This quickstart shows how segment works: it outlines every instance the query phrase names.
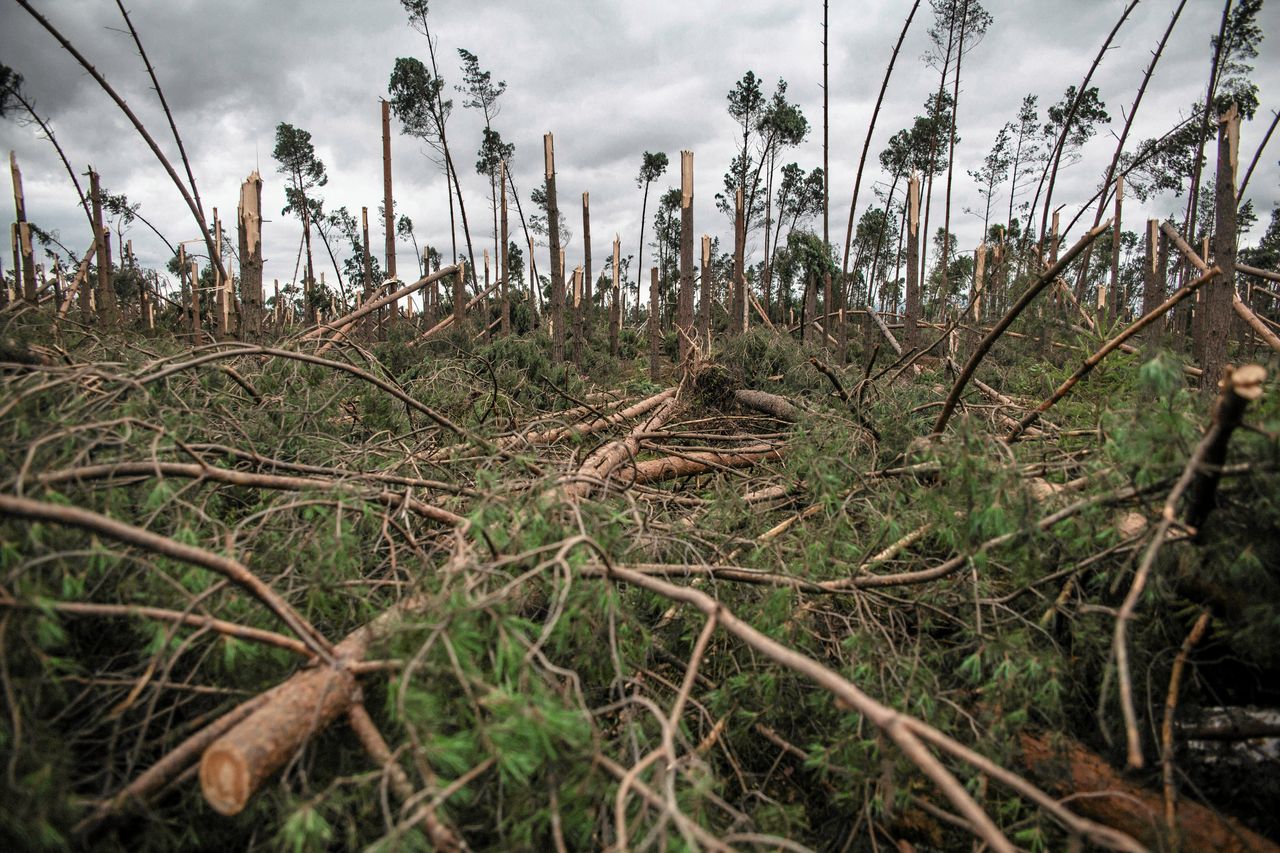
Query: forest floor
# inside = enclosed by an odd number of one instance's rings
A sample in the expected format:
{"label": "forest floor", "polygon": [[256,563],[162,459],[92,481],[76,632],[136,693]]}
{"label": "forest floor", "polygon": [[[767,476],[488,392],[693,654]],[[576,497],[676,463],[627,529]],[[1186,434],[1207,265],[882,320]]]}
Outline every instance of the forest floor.
{"label": "forest floor", "polygon": [[983,363],[942,435],[930,432],[975,338],[958,334],[954,358],[897,359],[874,326],[856,335],[845,367],[826,349],[758,329],[675,364],[675,338],[666,339],[661,382],[651,381],[631,330],[617,359],[591,341],[576,364],[552,364],[543,334],[492,340],[463,329],[422,343],[401,327],[386,342],[341,345],[321,354],[307,342],[192,344],[167,332],[109,335],[70,324],[51,337],[46,316],[31,311],[6,320],[0,414],[0,671],[5,712],[0,723],[0,837],[9,849],[343,849],[496,848],[968,849],[975,835],[993,849],[1065,849],[1073,840],[1116,849],[1271,849],[1280,836],[1275,725],[1251,712],[1280,706],[1280,399],[1273,376],[1242,389],[1243,423],[1233,431],[1176,352],[1153,343],[1108,358],[1016,442],[1007,434],[1107,338],[1059,330],[1046,358],[1036,337],[1003,338]]}

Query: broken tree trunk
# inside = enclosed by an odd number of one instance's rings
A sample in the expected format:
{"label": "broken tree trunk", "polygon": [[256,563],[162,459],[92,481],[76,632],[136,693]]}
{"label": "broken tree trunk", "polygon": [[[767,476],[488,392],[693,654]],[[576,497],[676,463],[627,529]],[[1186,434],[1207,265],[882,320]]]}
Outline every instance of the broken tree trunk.
{"label": "broken tree trunk", "polygon": [[501,322],[500,330],[503,337],[511,334],[510,313],[509,274],[509,249],[506,162],[504,159],[500,164],[501,185],[500,202],[500,232],[501,246],[500,250],[501,304],[500,312]]}
{"label": "broken tree trunk", "polygon": [[547,217],[551,270],[551,312],[553,355],[553,363],[562,363],[565,359],[565,286],[560,244],[559,219],[556,192],[553,135],[547,132],[544,136],[545,185],[547,202]]}
{"label": "broken tree trunk", "polygon": [[118,319],[117,303],[111,277],[110,231],[104,227],[102,215],[102,201],[98,174],[91,167],[90,172],[91,192],[97,243],[97,280],[96,301],[99,318],[104,326],[109,329],[116,326]]}
{"label": "broken tree trunk", "polygon": [[[381,111],[384,193],[385,264],[385,276],[390,279],[397,279],[395,235],[394,204],[392,186],[392,166],[390,120],[390,102],[381,100]],[[393,301],[390,306],[389,313],[390,322],[394,324],[397,320],[399,302]]]}
{"label": "broken tree trunk", "polygon": [[584,258],[582,272],[582,303],[579,309],[580,317],[580,335],[591,336],[595,322],[594,308],[591,296],[593,287],[590,220],[589,193],[585,191],[582,195],[583,240],[583,248]]}
{"label": "broken tree trunk", "polygon": [[241,276],[240,289],[245,308],[245,334],[254,337],[260,336],[262,329],[263,305],[263,285],[262,281],[263,263],[261,244],[261,194],[263,181],[256,168],[242,184],[237,220]]}
{"label": "broken tree trunk", "polygon": [[657,267],[652,267],[651,274],[648,327],[649,347],[649,371],[651,381],[657,382],[659,377],[660,325],[660,314],[658,305],[659,289],[659,271]]}
{"label": "broken tree trunk", "polygon": [[25,211],[25,201],[21,173],[16,160],[16,152],[10,151],[10,158],[15,208],[18,243],[18,249],[15,253],[15,268],[14,272],[15,290],[21,293],[23,299],[29,302],[35,302],[37,289],[35,265],[30,230]]}
{"label": "broken tree trunk", "polygon": [[709,352],[710,322],[710,313],[712,297],[711,246],[711,237],[704,234],[702,238],[700,275],[701,279],[701,287],[699,308],[698,331],[699,340],[703,342]]}
{"label": "broken tree trunk", "polygon": [[906,259],[906,272],[904,320],[904,343],[908,349],[919,347],[919,337],[917,328],[921,315],[921,299],[919,277],[919,232],[920,182],[918,176],[913,173],[908,181],[908,221]]}
{"label": "broken tree trunk", "polygon": [[621,304],[620,273],[619,265],[620,261],[620,237],[615,233],[612,258],[612,295],[610,305],[609,338],[610,355],[617,358],[619,347],[619,333],[622,316]]}
{"label": "broken tree trunk", "polygon": [[693,166],[693,151],[681,151],[681,221],[680,244],[680,280],[678,297],[677,320],[679,351],[682,362],[686,357],[694,339],[693,316],[694,264],[693,243],[693,197],[694,189]]}
{"label": "broken tree trunk", "polygon": [[748,322],[747,289],[744,266],[745,262],[745,228],[743,190],[739,187],[735,197],[735,228],[733,296],[731,303],[731,315],[729,329],[731,335],[744,334],[747,330]]}
{"label": "broken tree trunk", "polygon": [[[1146,256],[1144,268],[1143,315],[1148,314],[1159,305],[1164,295],[1166,273],[1167,251],[1166,244],[1167,238],[1160,233],[1158,219],[1149,219],[1146,236]],[[1146,336],[1149,340],[1158,341],[1163,335],[1164,318],[1163,314],[1150,328]]]}
{"label": "broken tree trunk", "polygon": [[1233,103],[1218,120],[1218,149],[1214,252],[1215,263],[1222,270],[1218,280],[1205,289],[1200,305],[1204,318],[1201,328],[1203,336],[1201,368],[1205,372],[1201,390],[1206,393],[1216,393],[1214,385],[1227,362],[1231,309],[1234,290],[1237,243],[1237,208],[1235,192],[1238,154],[1239,118],[1237,107]]}

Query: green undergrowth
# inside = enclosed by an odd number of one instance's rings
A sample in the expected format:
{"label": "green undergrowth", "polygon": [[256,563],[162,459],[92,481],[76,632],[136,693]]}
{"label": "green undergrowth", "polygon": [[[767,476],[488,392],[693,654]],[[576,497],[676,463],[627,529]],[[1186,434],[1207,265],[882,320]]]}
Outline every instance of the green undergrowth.
{"label": "green undergrowth", "polygon": [[[1048,413],[1047,433],[1010,445],[991,401],[971,388],[943,437],[926,439],[954,377],[939,363],[900,373],[882,351],[863,386],[872,349],[852,340],[848,361],[759,329],[703,354],[715,371],[685,385],[688,406],[642,458],[704,447],[716,437],[785,433],[782,457],[746,470],[708,474],[566,505],[555,482],[632,424],[503,457],[488,448],[514,430],[564,425],[566,410],[637,400],[684,378],[668,364],[660,383],[648,379],[646,341],[628,329],[615,359],[599,328],[576,364],[554,364],[545,332],[489,340],[470,326],[422,346],[405,330],[384,341],[329,352],[459,426],[461,436],[361,378],[320,365],[258,355],[205,363],[143,385],[141,379],[193,355],[190,346],[165,335],[114,338],[68,332],[49,342],[28,316],[5,334],[29,347],[57,343],[67,355],[36,371],[10,370],[0,428],[5,494],[89,510],[244,563],[332,642],[410,600],[368,653],[388,667],[362,677],[364,703],[424,801],[459,781],[436,811],[477,849],[547,849],[558,832],[569,850],[613,844],[618,776],[657,748],[706,619],[691,606],[607,576],[607,565],[689,566],[665,579],[706,593],[765,637],[827,665],[878,702],[919,718],[1018,773],[1020,732],[1063,732],[1117,761],[1124,739],[1111,656],[1113,622],[1150,534],[1119,529],[1126,513],[1154,521],[1209,419],[1208,399],[1184,382],[1182,355],[1113,356]],[[211,571],[73,526],[0,517],[0,672],[7,713],[0,716],[0,835],[8,849],[63,849],[87,844],[73,829],[89,803],[114,793],[203,724],[298,670],[300,658],[281,648],[132,614],[71,614],[60,604],[147,605],[288,634],[267,608]],[[800,675],[721,629],[711,635],[672,736],[680,761],[654,760],[637,778],[710,834],[770,833],[821,849],[869,849],[872,824],[923,849],[958,849],[969,837],[925,808],[954,808],[870,722]],[[1129,633],[1147,755],[1151,756],[1173,657],[1202,606],[1213,606],[1213,629],[1181,698],[1183,709],[1227,703],[1275,705],[1280,642],[1280,403],[1273,379],[1232,442],[1217,507],[1195,541],[1165,545]],[[96,829],[91,845],[102,849],[415,850],[430,846],[342,721],[317,734],[236,818],[215,815],[187,779]],[[1034,339],[1000,343],[977,376],[1026,405],[1037,403],[1075,369],[1075,356],[1038,359]],[[1060,850],[1068,839],[1045,814],[956,761],[943,761],[1021,847]],[[61,475],[94,464],[198,461],[207,466],[325,481],[302,492],[143,471],[110,478]],[[692,567],[722,565],[818,585],[930,571],[951,561],[956,569],[936,579],[823,594],[785,583],[755,584],[700,574]],[[624,805],[630,839],[688,847],[682,828],[631,791]],[[734,388],[772,391],[802,407],[794,425],[763,418],[732,403]],[[414,513],[416,499],[466,518],[457,532]],[[809,358],[832,365],[853,401],[843,402]],[[1260,809],[1241,818],[1274,834],[1274,818]],[[786,494],[748,504],[747,493],[780,485]],[[1041,519],[1080,501],[1064,521],[1040,530]]]}

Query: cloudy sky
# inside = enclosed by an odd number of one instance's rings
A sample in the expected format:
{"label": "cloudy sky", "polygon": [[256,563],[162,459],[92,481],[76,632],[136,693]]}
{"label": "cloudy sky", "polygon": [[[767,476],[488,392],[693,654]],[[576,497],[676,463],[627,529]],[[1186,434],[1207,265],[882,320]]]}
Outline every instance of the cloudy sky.
{"label": "cloudy sky", "polygon": [[[643,151],[666,151],[673,165],[655,189],[679,185],[679,150],[695,152],[695,229],[731,241],[732,226],[713,203],[734,150],[734,126],[724,96],[748,68],[771,84],[783,77],[814,129],[790,158],[809,169],[822,161],[821,2],[788,0],[649,0],[435,1],[429,17],[448,83],[461,83],[456,48],[468,48],[508,87],[495,126],[518,149],[512,169],[528,210],[527,192],[541,180],[541,135],[555,133],[559,196],[572,227],[569,267],[581,262],[580,192],[590,191],[596,269],[617,232],[626,255],[637,251],[641,200],[635,181]],[[256,167],[264,177],[266,279],[293,277],[301,226],[280,214],[285,195],[271,155],[277,123],[288,122],[310,132],[330,177],[323,193],[327,208],[368,206],[373,218],[382,193],[379,106],[396,56],[427,57],[424,37],[411,29],[397,0],[217,0],[134,0],[128,7],[176,115],[206,207],[216,206],[232,222],[241,181]],[[1043,110],[1080,78],[1125,5],[1119,0],[985,0],[995,22],[963,66],[953,227],[966,248],[980,239],[981,220],[962,211],[979,206],[975,183],[963,171],[977,166],[1026,93],[1038,93]],[[172,242],[199,235],[176,189],[141,139],[93,80],[14,2],[0,7],[0,61],[17,69],[77,170],[93,165],[112,192],[124,192]],[[847,0],[830,4],[831,233],[835,243],[843,240],[856,164],[884,67],[910,5],[906,0]],[[1068,219],[1094,193],[1153,48],[1167,24],[1177,0],[1142,0],[1094,78],[1113,120],[1111,128],[1087,144],[1082,161],[1061,174],[1055,196]],[[103,72],[171,154],[175,151],[144,70],[111,0],[36,0],[35,4]],[[1189,0],[1139,111],[1130,145],[1168,130],[1202,94],[1221,6],[1208,0]],[[65,172],[36,128],[0,123],[0,147],[16,151],[24,176],[28,217],[82,252],[90,239]],[[447,194],[439,167],[393,121],[394,180],[398,211],[412,216],[420,244],[449,247]],[[911,27],[879,120],[860,206],[870,201],[869,184],[881,179],[874,157],[891,134],[907,125],[937,84],[937,73],[922,62],[931,16],[926,0]],[[477,250],[492,243],[487,183],[472,171],[483,120],[456,97],[449,132],[462,179]],[[1280,91],[1280,16],[1268,7],[1261,15],[1267,35],[1255,73],[1262,101],[1259,118],[1241,130],[1242,170],[1259,145]],[[1255,238],[1280,200],[1280,142],[1274,142],[1248,186],[1260,218]],[[168,250],[142,225],[129,232],[142,264],[162,266]],[[1126,222],[1182,211],[1182,204],[1171,198],[1126,209]],[[412,246],[399,245],[401,277],[415,267]],[[5,232],[13,215],[5,204]]]}

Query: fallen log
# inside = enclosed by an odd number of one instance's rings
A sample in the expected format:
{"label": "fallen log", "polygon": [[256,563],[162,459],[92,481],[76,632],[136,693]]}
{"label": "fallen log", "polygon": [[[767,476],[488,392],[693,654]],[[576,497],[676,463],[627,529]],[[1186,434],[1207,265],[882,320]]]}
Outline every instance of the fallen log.
{"label": "fallen log", "polygon": [[314,735],[351,709],[360,699],[359,685],[352,665],[361,661],[376,638],[384,635],[402,615],[424,605],[422,599],[408,599],[351,633],[333,649],[334,665],[324,665],[300,671],[273,690],[271,698],[215,741],[205,750],[200,762],[199,777],[204,798],[219,813],[227,816],[238,814],[258,789]]}
{"label": "fallen log", "polygon": [[1280,847],[1245,827],[1237,821],[1199,803],[1183,799],[1178,810],[1176,839],[1169,838],[1163,819],[1163,799],[1160,794],[1128,781],[1105,760],[1079,743],[1066,738],[1056,748],[1049,736],[1024,733],[1020,736],[1023,761],[1029,772],[1052,790],[1070,797],[1073,811],[1132,836],[1150,848],[1158,850],[1180,849],[1186,853],[1251,853],[1280,852]]}
{"label": "fallen log", "polygon": [[744,389],[734,391],[734,398],[740,405],[763,413],[784,421],[793,421],[797,419],[800,411],[797,407],[785,398],[768,392]]}
{"label": "fallen log", "polygon": [[317,355],[323,353],[339,338],[345,336],[358,320],[379,309],[413,293],[430,284],[457,272],[458,266],[453,265],[443,268],[397,290],[367,302],[360,307],[344,316],[316,327],[304,333],[299,340],[328,339],[317,351]]}
{"label": "fallen log", "polygon": [[1237,293],[1233,293],[1233,310],[1274,350],[1280,353],[1280,338],[1242,301]]}
{"label": "fallen log", "polygon": [[781,459],[780,449],[766,443],[743,448],[730,452],[695,452],[639,462],[634,467],[633,484],[641,485],[724,469],[749,467],[767,459]]}
{"label": "fallen log", "polygon": [[635,458],[640,448],[641,434],[657,431],[684,406],[678,398],[670,397],[648,418],[624,438],[608,443],[591,454],[573,474],[562,477],[556,487],[559,497],[568,501],[587,497],[599,486],[606,485],[611,476],[627,461]]}

